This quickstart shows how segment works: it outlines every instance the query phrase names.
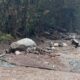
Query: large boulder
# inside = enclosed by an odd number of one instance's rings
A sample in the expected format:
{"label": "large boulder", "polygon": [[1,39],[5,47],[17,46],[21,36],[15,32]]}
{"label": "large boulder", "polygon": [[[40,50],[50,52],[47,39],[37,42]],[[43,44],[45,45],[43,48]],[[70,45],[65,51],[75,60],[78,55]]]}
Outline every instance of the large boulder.
{"label": "large boulder", "polygon": [[12,43],[10,46],[12,48],[16,48],[20,46],[21,45],[23,45],[27,47],[31,47],[36,46],[36,44],[33,40],[28,38],[23,38],[25,39],[22,39]]}
{"label": "large boulder", "polygon": [[24,38],[24,39],[19,40],[15,42],[14,42],[10,45],[9,52],[15,52],[16,50],[20,50],[18,51],[22,50],[22,51],[28,48],[28,47],[32,47],[31,48],[36,46],[35,40],[34,42],[33,40],[28,38]]}

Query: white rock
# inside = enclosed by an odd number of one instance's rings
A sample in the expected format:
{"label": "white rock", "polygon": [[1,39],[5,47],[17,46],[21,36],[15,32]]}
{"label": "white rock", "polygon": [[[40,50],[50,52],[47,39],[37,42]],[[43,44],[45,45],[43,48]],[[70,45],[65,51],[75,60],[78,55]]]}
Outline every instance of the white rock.
{"label": "white rock", "polygon": [[59,43],[54,43],[53,45],[54,47],[58,47],[59,45]]}
{"label": "white rock", "polygon": [[17,55],[20,55],[22,53],[19,51],[15,51],[16,56]]}
{"label": "white rock", "polygon": [[68,46],[67,43],[63,43],[63,47],[67,47]]}
{"label": "white rock", "polygon": [[18,41],[17,40],[17,44],[28,46],[36,46],[36,44],[33,40],[28,38],[23,38],[25,39],[22,39]]}
{"label": "white rock", "polygon": [[25,39],[22,39],[12,43],[10,46],[12,48],[17,48],[21,45],[23,45],[27,47],[31,47],[36,46],[36,44],[33,40],[28,38],[23,38]]}
{"label": "white rock", "polygon": [[56,47],[51,47],[52,50],[56,49],[54,48]]}
{"label": "white rock", "polygon": [[78,43],[80,42],[76,39],[74,39],[72,40],[76,43]]}
{"label": "white rock", "polygon": [[20,46],[15,42],[13,42],[10,46],[10,48],[15,49],[13,48],[18,48]]}

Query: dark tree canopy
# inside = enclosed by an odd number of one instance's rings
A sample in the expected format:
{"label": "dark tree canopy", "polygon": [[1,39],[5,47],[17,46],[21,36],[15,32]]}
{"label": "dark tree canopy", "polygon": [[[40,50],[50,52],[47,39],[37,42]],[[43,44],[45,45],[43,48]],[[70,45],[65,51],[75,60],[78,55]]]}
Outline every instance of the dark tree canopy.
{"label": "dark tree canopy", "polygon": [[0,0],[0,30],[5,33],[11,34],[13,36],[23,37],[35,35],[40,33],[44,31],[47,31],[51,29],[63,32],[76,32],[80,33],[80,4],[80,0]]}

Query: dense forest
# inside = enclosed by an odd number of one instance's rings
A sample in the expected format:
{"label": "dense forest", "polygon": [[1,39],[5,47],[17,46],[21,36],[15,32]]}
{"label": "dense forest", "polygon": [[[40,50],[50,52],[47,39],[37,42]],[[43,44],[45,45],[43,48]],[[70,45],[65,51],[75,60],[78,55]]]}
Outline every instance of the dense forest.
{"label": "dense forest", "polygon": [[15,36],[22,37],[27,37],[35,35],[39,35],[41,33],[45,31],[49,31],[52,30],[52,32],[56,30],[56,31],[65,32],[63,33],[70,32],[75,32],[80,33],[79,28],[80,30],[80,0],[0,0],[0,31],[7,34],[10,34],[15,37]]}

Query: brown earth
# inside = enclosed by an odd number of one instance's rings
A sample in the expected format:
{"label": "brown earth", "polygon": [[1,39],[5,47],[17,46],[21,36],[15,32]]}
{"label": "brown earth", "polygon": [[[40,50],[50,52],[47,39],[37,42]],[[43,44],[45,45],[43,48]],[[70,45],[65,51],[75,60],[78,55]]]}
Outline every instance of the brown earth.
{"label": "brown earth", "polygon": [[[5,59],[8,62],[16,65],[16,67],[12,68],[8,67],[10,68],[4,68],[6,67],[0,68],[0,78],[1,78],[0,80],[80,80],[80,48],[75,48],[72,46],[71,45],[70,41],[66,41],[64,40],[61,42],[65,42],[69,45],[66,47],[55,47],[55,50],[50,54],[46,54],[46,52],[43,56],[43,54],[32,54],[34,53],[28,54],[17,55],[11,54],[6,54],[4,61]],[[48,43],[48,42],[52,40],[45,40],[47,41],[40,42],[39,40],[38,45],[38,46],[42,48],[45,48],[49,46]],[[5,49],[9,47],[9,45],[3,44],[1,44],[0,47],[0,52],[2,52],[4,48]],[[52,41],[55,42],[60,42],[56,40],[57,41]]]}
{"label": "brown earth", "polygon": [[[29,54],[25,53],[27,54],[18,55],[10,54],[6,54],[5,59],[7,62],[14,64],[18,66],[31,67],[40,68],[53,70],[58,71],[74,72],[80,72],[80,48],[73,48],[75,47],[71,46],[70,41],[63,41],[61,42],[65,42],[69,45],[66,47],[55,47],[55,51],[54,49],[53,52],[49,54],[44,53],[46,54],[35,54],[31,53]],[[48,42],[52,40],[47,40],[43,43],[39,43],[39,44],[38,46],[42,48],[50,47],[49,46]],[[55,42],[60,42],[56,40],[57,41],[52,41]]]}
{"label": "brown earth", "polygon": [[80,80],[80,74],[67,72],[54,71],[50,70],[46,70],[34,68],[28,68],[20,67],[17,67],[13,68],[0,68],[0,80]]}

